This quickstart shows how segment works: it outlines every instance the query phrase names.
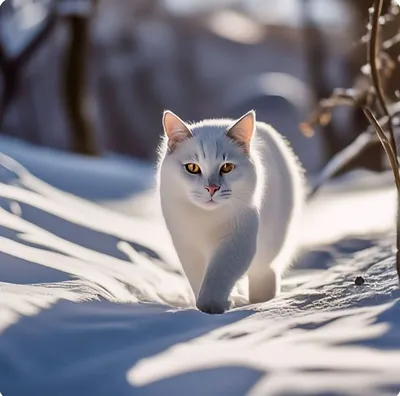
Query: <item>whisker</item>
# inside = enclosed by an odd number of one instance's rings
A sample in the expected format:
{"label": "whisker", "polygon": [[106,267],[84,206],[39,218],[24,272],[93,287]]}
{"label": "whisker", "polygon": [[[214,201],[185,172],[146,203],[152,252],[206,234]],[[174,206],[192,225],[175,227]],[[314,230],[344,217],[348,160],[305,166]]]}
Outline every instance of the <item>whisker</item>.
{"label": "whisker", "polygon": [[230,200],[233,204],[233,202],[238,202],[246,206],[249,204],[240,198],[236,196],[232,196],[232,199]]}

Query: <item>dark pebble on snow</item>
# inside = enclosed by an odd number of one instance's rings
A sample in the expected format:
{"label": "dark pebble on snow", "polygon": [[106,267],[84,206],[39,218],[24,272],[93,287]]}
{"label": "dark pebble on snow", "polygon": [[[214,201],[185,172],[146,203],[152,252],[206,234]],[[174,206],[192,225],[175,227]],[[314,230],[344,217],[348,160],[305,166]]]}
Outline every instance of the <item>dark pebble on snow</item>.
{"label": "dark pebble on snow", "polygon": [[361,276],[357,276],[359,277],[356,277],[355,281],[355,285],[359,286],[364,284],[365,281],[363,277]]}

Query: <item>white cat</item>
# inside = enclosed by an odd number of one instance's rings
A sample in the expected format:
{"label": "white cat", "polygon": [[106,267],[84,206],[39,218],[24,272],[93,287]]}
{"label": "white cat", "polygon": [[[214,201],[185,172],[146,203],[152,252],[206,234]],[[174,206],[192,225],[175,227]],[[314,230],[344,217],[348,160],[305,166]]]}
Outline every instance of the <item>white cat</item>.
{"label": "white cat", "polygon": [[206,120],[190,125],[170,111],[165,111],[163,117],[164,138],[159,148],[158,183],[163,215],[185,273],[194,292],[198,309],[208,313],[222,313],[231,306],[230,295],[237,281],[244,275],[248,274],[249,298],[250,303],[264,302],[274,297],[280,290],[280,281],[283,271],[290,265],[296,250],[296,231],[302,211],[304,196],[303,169],[284,138],[269,125],[256,121],[254,111],[249,112],[236,121],[227,119]]}

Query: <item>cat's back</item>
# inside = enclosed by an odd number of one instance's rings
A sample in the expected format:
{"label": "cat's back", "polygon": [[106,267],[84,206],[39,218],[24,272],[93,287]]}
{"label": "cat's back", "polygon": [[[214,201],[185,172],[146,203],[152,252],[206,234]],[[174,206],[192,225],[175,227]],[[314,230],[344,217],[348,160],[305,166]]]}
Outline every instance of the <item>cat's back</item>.
{"label": "cat's back", "polygon": [[255,145],[258,152],[262,159],[264,166],[269,167],[273,166],[278,167],[278,171],[288,167],[292,177],[297,180],[302,186],[304,183],[304,170],[297,156],[294,152],[287,138],[270,125],[266,123],[258,121],[256,129],[256,136]]}
{"label": "cat's back", "polygon": [[275,206],[283,206],[292,207],[295,205],[302,205],[305,197],[305,185],[304,170],[298,158],[294,152],[287,139],[270,125],[263,122],[257,122],[256,141],[256,149],[263,165],[263,169],[266,186],[265,197],[265,201],[274,201]]}
{"label": "cat's back", "polygon": [[291,245],[296,236],[305,201],[305,187],[304,170],[286,138],[275,130],[272,126],[262,122],[257,122],[257,149],[263,165],[265,187],[263,195],[260,214],[259,247],[259,255],[265,260],[272,260],[279,252],[287,250],[288,255],[293,250],[285,247]]}

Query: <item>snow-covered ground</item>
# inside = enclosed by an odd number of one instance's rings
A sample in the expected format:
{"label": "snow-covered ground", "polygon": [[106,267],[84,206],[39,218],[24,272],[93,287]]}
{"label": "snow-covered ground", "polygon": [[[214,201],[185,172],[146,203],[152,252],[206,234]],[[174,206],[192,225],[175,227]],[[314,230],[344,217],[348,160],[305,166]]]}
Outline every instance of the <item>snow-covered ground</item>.
{"label": "snow-covered ground", "polygon": [[[359,171],[330,184],[310,203],[305,216],[302,239],[304,252],[285,280],[283,293],[271,302],[234,309],[223,315],[206,315],[194,309],[188,284],[181,275],[178,262],[160,215],[156,199],[150,194],[153,172],[151,165],[119,158],[89,159],[32,147],[1,138],[0,143],[0,235],[0,392],[5,396],[138,395],[397,395],[400,390],[400,294],[394,266],[393,229],[395,214],[395,193],[390,175],[373,175]],[[359,274],[365,278],[364,286],[355,285],[354,280]]]}

